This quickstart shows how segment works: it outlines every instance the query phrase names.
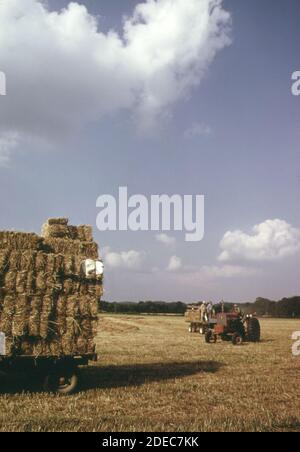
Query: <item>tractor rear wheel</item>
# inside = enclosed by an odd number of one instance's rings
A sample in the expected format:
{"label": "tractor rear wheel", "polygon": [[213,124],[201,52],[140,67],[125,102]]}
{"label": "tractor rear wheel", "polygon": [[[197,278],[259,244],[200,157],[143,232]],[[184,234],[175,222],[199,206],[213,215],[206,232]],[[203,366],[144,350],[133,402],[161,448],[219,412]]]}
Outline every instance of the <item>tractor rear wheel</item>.
{"label": "tractor rear wheel", "polygon": [[238,333],[235,333],[232,337],[232,341],[233,345],[237,346],[238,345],[242,345],[243,341],[243,337]]}
{"label": "tractor rear wheel", "polygon": [[249,342],[259,342],[261,337],[261,331],[260,324],[257,318],[250,318],[249,320],[248,318],[247,333],[247,334]]}

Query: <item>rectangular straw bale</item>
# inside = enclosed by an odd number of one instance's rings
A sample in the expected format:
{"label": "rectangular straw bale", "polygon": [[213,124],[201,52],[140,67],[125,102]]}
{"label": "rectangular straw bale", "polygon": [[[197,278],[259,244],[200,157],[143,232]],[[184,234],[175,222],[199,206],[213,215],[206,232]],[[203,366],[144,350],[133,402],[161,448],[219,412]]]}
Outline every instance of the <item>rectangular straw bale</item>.
{"label": "rectangular straw bale", "polygon": [[20,337],[25,336],[28,332],[28,324],[30,308],[28,297],[26,295],[22,295],[16,297],[15,304],[15,310],[13,318],[12,327],[12,335],[15,337]]}
{"label": "rectangular straw bale", "polygon": [[16,293],[20,295],[24,294],[26,293],[27,283],[27,279],[28,275],[27,271],[21,271],[16,274]]}
{"label": "rectangular straw bale", "polygon": [[79,298],[79,308],[80,316],[83,317],[88,317],[90,314],[90,297],[89,297],[85,295],[80,295]]}
{"label": "rectangular straw bale", "polygon": [[38,337],[40,334],[40,328],[41,316],[43,300],[41,296],[33,296],[31,299],[30,307],[30,311],[28,324],[29,336],[34,337]]}
{"label": "rectangular straw bale", "polygon": [[64,273],[67,275],[73,275],[75,270],[75,257],[72,255],[65,255],[64,258]]}
{"label": "rectangular straw bale", "polygon": [[77,227],[78,233],[78,239],[84,242],[93,242],[93,231],[91,226],[86,225],[82,225]]}
{"label": "rectangular straw bale", "polygon": [[7,248],[13,250],[35,250],[39,249],[42,243],[42,238],[37,235],[33,233],[24,233],[9,231],[0,231],[0,248]]}
{"label": "rectangular straw bale", "polygon": [[40,335],[42,339],[47,339],[48,335],[51,333],[52,329],[49,322],[52,314],[53,308],[53,298],[49,296],[44,296],[43,299],[41,316],[40,327]]}
{"label": "rectangular straw bale", "polygon": [[31,271],[35,271],[36,252],[30,250],[26,250],[21,254],[20,265],[20,269],[23,271],[27,271],[27,272]]}
{"label": "rectangular straw bale", "polygon": [[7,295],[9,296],[5,296],[1,315],[0,326],[0,330],[4,333],[5,333],[7,337],[11,337],[12,333],[12,324],[15,311],[15,296],[13,296]]}
{"label": "rectangular straw bale", "polygon": [[9,271],[16,272],[20,270],[21,270],[21,259],[22,253],[21,253],[18,251],[13,250],[10,252],[9,259]]}
{"label": "rectangular straw bale", "polygon": [[9,293],[15,293],[16,289],[16,280],[17,276],[16,272],[12,271],[10,271],[5,275],[4,280],[4,284],[5,290]]}
{"label": "rectangular straw bale", "polygon": [[46,271],[47,259],[47,253],[46,255],[43,251],[39,251],[36,256],[36,271],[39,272],[44,272]]}
{"label": "rectangular straw bale", "polygon": [[78,240],[71,240],[60,238],[48,238],[44,240],[44,247],[48,250],[55,254],[72,255],[80,256],[83,259],[91,258],[92,259],[98,259],[98,245],[94,242],[82,242]]}
{"label": "rectangular straw bale", "polygon": [[55,259],[54,272],[58,274],[63,274],[65,270],[64,269],[64,256],[61,254],[57,254],[56,256],[55,254]]}
{"label": "rectangular straw bale", "polygon": [[35,276],[34,272],[31,271],[27,273],[26,289],[26,293],[29,295],[34,294],[35,290]]}
{"label": "rectangular straw bale", "polygon": [[66,316],[70,318],[76,318],[80,313],[79,300],[78,296],[69,296],[67,297],[66,310]]}
{"label": "rectangular straw bale", "polygon": [[47,254],[46,271],[46,273],[50,274],[54,273],[56,261],[55,255],[53,254]]}
{"label": "rectangular straw bale", "polygon": [[4,273],[8,271],[9,263],[9,251],[0,251],[0,276],[4,274]]}
{"label": "rectangular straw bale", "polygon": [[53,224],[54,225],[45,224],[42,228],[42,237],[47,239],[48,238],[60,238],[69,237],[69,229],[67,225]]}
{"label": "rectangular straw bale", "polygon": [[99,308],[99,300],[97,298],[93,297],[89,297],[89,313],[90,317],[96,317],[98,316]]}
{"label": "rectangular straw bale", "polygon": [[47,223],[50,225],[64,225],[64,226],[68,225],[69,219],[67,218],[51,218],[49,219],[48,219]]}
{"label": "rectangular straw bale", "polygon": [[37,294],[42,294],[46,292],[47,288],[47,274],[42,272],[38,272],[36,276],[35,282]]}

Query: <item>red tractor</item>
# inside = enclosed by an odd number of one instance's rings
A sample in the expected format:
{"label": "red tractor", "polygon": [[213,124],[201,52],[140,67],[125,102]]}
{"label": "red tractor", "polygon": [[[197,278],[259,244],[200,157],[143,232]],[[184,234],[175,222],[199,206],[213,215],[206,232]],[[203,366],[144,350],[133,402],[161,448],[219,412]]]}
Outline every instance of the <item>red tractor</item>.
{"label": "red tractor", "polygon": [[244,342],[260,342],[261,332],[260,324],[257,318],[249,315],[243,317],[240,313],[234,312],[230,313],[221,313],[217,314],[217,321],[213,329],[210,329],[206,332],[205,339],[207,343],[216,343],[219,337],[224,341],[232,341],[233,345],[240,345]]}

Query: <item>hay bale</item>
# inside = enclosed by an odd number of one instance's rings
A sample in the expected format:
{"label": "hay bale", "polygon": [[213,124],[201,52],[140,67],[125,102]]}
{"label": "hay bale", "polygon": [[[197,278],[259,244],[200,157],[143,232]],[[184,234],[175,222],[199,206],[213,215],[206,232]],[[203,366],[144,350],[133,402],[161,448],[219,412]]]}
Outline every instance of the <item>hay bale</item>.
{"label": "hay bale", "polygon": [[30,251],[32,250],[26,250],[28,251],[24,251],[21,255],[20,263],[20,267],[22,270],[23,271],[29,272],[30,271],[35,271],[36,252]]}
{"label": "hay bale", "polygon": [[27,283],[27,279],[28,275],[27,271],[17,272],[16,278],[15,289],[17,294],[21,295],[26,293]]}
{"label": "hay bale", "polygon": [[93,242],[93,231],[91,226],[86,225],[82,225],[77,227],[78,235],[78,239],[84,242]]}
{"label": "hay bale", "polygon": [[54,254],[48,254],[47,256],[46,269],[46,273],[51,274],[53,274],[55,269],[56,262],[56,258]]}
{"label": "hay bale", "polygon": [[46,222],[50,225],[62,225],[67,226],[69,222],[69,219],[67,218],[51,218]]}
{"label": "hay bale", "polygon": [[46,271],[47,259],[47,254],[46,254],[42,251],[41,251],[37,253],[36,258],[36,271],[39,272],[44,272]]}
{"label": "hay bale", "polygon": [[46,292],[47,288],[47,274],[43,272],[38,272],[36,276],[35,283],[37,294],[43,294]]}
{"label": "hay bale", "polygon": [[41,314],[42,310],[43,300],[41,296],[35,296],[31,298],[30,307],[30,311],[28,323],[28,332],[30,337],[36,337],[40,336],[40,330]]}
{"label": "hay bale", "polygon": [[17,297],[15,301],[15,310],[12,323],[12,335],[15,337],[22,337],[28,335],[28,324],[30,308],[29,301],[28,297],[26,295],[22,295]]}
{"label": "hay bale", "polygon": [[8,338],[12,336],[12,324],[16,306],[15,305],[15,297],[13,296],[5,296],[2,309],[0,324],[0,329]]}
{"label": "hay bale", "polygon": [[0,275],[3,275],[7,270],[8,272],[9,262],[9,252],[7,251],[1,251],[0,254]]}
{"label": "hay bale", "polygon": [[54,225],[45,224],[42,228],[42,237],[46,239],[49,238],[62,238],[69,237],[69,229],[67,225],[53,224]]}
{"label": "hay bale", "polygon": [[34,272],[28,272],[27,274],[26,289],[26,293],[29,295],[33,294],[35,291],[35,277]]}
{"label": "hay bale", "polygon": [[75,271],[75,257],[72,255],[65,255],[64,258],[64,271],[65,275],[73,275]]}
{"label": "hay bale", "polygon": [[63,274],[65,271],[64,266],[64,262],[65,258],[64,257],[62,254],[57,254],[59,255],[55,255],[55,259],[54,272],[58,274]]}
{"label": "hay bale", "polygon": [[44,228],[44,239],[34,234],[29,234],[10,232],[0,232],[0,287],[0,330],[6,334],[10,352],[20,353],[26,356],[56,356],[93,353],[95,347],[93,339],[97,332],[98,299],[102,293],[102,280],[85,280],[82,271],[82,262],[86,259],[98,259],[98,246],[93,241],[92,230],[91,226],[69,226],[67,219],[49,219]]}
{"label": "hay bale", "polygon": [[69,296],[67,297],[66,306],[66,317],[75,319],[76,318],[80,315],[80,307],[79,300],[78,296]]}
{"label": "hay bale", "polygon": [[18,271],[21,269],[20,262],[21,264],[21,253],[18,251],[11,251],[9,258],[9,271],[17,272]]}
{"label": "hay bale", "polygon": [[40,248],[42,242],[42,238],[37,235],[33,233],[24,233],[9,231],[0,231],[0,248],[9,249],[17,251],[24,250],[31,250],[35,251]]}
{"label": "hay bale", "polygon": [[43,297],[41,316],[40,325],[40,337],[43,339],[47,339],[49,335],[53,332],[53,329],[50,324],[50,321],[52,314],[54,302],[53,298],[50,296],[47,296]]}
{"label": "hay bale", "polygon": [[48,238],[44,240],[44,249],[55,254],[71,255],[80,257],[82,260],[90,258],[91,259],[98,259],[98,245],[94,242],[82,242],[79,240],[73,240],[61,238]]}
{"label": "hay bale", "polygon": [[4,279],[4,283],[5,289],[8,293],[15,293],[16,285],[16,280],[17,276],[16,272],[12,271],[10,271],[5,275]]}

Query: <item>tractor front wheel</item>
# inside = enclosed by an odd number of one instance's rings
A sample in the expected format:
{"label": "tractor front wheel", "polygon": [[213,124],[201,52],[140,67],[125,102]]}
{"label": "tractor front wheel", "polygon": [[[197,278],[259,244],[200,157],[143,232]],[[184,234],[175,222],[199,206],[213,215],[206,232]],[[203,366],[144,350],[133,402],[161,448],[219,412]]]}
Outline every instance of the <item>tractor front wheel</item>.
{"label": "tractor front wheel", "polygon": [[238,346],[238,345],[242,345],[243,341],[243,337],[240,334],[236,333],[232,336],[232,341],[233,345]]}

